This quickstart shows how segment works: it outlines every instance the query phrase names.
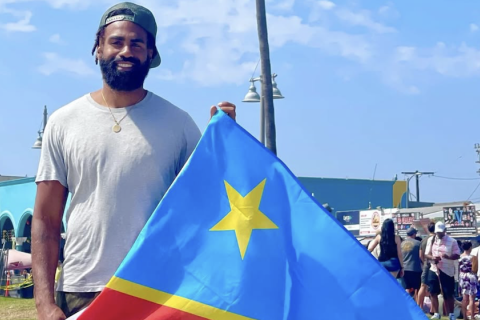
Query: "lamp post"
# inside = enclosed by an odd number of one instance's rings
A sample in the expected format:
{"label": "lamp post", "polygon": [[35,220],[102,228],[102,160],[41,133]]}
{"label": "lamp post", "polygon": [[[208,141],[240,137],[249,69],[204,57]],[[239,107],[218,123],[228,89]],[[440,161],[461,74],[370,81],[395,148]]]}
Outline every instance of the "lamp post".
{"label": "lamp post", "polygon": [[273,154],[277,155],[276,140],[276,134],[273,95],[273,83],[271,75],[272,74],[271,67],[267,25],[266,4],[266,0],[256,0],[256,12],[257,28],[259,43],[259,47],[261,66],[261,70],[262,84],[261,89],[262,101],[261,106],[264,110],[264,116],[265,120],[262,124],[262,126],[266,126],[265,138],[267,147]]}
{"label": "lamp post", "polygon": [[43,133],[44,135],[46,125],[47,123],[47,117],[48,115],[47,108],[48,107],[44,106],[43,119],[43,127],[42,129],[38,131],[38,135],[39,135],[37,139],[32,147],[32,149],[41,149],[42,145]]}
{"label": "lamp post", "polygon": [[407,179],[407,195],[406,204],[406,208],[409,208],[409,200],[410,196],[409,183],[412,178],[421,174],[418,173],[416,173],[414,174]]}
{"label": "lamp post", "polygon": [[[252,78],[249,80],[251,83],[248,92],[242,101],[249,103],[256,102],[260,102],[260,142],[265,146],[265,125],[266,121],[265,117],[264,98],[257,93],[255,85],[255,82],[262,81],[262,76],[256,78]],[[273,99],[282,99],[285,97],[281,93],[277,86],[275,79],[278,75],[274,73],[272,76],[272,85]]]}
{"label": "lamp post", "polygon": [[407,202],[406,207],[409,208],[409,194],[410,196],[409,188],[409,184],[410,180],[414,177],[416,177],[416,191],[417,195],[416,197],[418,203],[420,200],[419,181],[420,176],[425,175],[434,175],[434,172],[419,172],[418,170],[414,172],[403,172],[401,173],[407,175],[411,175],[407,180]]}

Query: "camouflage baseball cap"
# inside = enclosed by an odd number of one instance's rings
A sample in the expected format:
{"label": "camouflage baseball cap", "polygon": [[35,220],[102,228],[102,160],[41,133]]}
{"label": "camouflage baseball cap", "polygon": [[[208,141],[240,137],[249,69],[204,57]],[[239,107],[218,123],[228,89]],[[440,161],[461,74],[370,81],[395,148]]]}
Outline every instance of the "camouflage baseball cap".
{"label": "camouflage baseball cap", "polygon": [[[103,15],[100,22],[99,29],[111,23],[118,21],[130,21],[140,26],[147,32],[152,35],[154,39],[156,38],[157,26],[153,13],[145,7],[129,2],[123,2],[115,5],[109,8]],[[161,60],[158,50],[154,44],[154,57],[151,63],[150,68],[154,68],[160,66]],[[128,9],[133,12],[133,15],[120,14],[116,15],[111,15],[111,12],[121,9]]]}

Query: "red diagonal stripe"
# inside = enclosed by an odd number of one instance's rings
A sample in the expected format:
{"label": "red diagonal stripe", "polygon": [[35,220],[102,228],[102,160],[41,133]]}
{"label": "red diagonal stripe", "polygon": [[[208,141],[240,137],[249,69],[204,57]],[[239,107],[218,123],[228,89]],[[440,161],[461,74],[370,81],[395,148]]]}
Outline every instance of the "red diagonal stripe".
{"label": "red diagonal stripe", "polygon": [[109,288],[105,288],[101,294],[97,298],[77,320],[155,320],[208,320],[205,318],[201,317],[172,308],[135,297],[113,290]]}

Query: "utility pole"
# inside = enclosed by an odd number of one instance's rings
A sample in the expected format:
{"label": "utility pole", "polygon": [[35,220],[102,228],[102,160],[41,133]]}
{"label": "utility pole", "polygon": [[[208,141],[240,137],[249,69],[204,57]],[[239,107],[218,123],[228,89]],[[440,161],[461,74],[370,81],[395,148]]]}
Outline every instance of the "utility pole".
{"label": "utility pole", "polygon": [[419,180],[420,176],[425,175],[434,175],[434,172],[421,172],[417,170],[418,171],[412,172],[402,172],[402,174],[407,175],[411,175],[409,179],[408,177],[407,184],[407,205],[408,207],[409,195],[409,180],[415,176],[416,180],[416,201],[419,202],[420,202],[420,195]]}
{"label": "utility pole", "polygon": [[[474,147],[476,150],[477,154],[479,158],[476,162],[477,163],[479,163],[480,165],[480,144],[478,143],[477,142],[474,146]],[[480,174],[480,169],[476,171],[478,172],[476,173]]]}
{"label": "utility pole", "polygon": [[271,66],[270,62],[269,49],[267,25],[265,0],[256,0],[256,13],[259,42],[260,51],[262,84],[262,92],[261,107],[265,115],[265,121],[266,145],[275,155],[277,154],[276,143],[276,132],[274,114]]}

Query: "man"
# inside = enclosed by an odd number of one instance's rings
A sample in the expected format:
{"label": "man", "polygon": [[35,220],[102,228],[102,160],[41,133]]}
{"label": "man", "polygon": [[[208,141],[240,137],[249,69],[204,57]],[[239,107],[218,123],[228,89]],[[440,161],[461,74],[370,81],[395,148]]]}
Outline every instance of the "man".
{"label": "man", "polygon": [[425,296],[429,295],[427,283],[426,278],[427,273],[430,268],[430,263],[425,256],[426,249],[427,245],[429,239],[435,235],[434,231],[435,229],[435,222],[431,221],[427,227],[429,234],[421,240],[419,256],[422,262],[422,266],[421,285],[420,289],[418,293],[418,298],[417,302],[421,309],[423,308]]}
{"label": "man", "polygon": [[[101,20],[93,50],[103,76],[103,87],[74,101],[52,114],[43,137],[43,145],[37,177],[37,193],[32,231],[32,254],[35,283],[35,298],[39,320],[61,320],[88,306],[109,281],[131,247],[151,214],[191,154],[200,137],[200,131],[188,114],[167,101],[144,89],[143,84],[149,70],[161,64],[155,41],[157,26],[153,14],[146,8],[130,3],[120,3],[107,10]],[[55,269],[57,265],[61,222],[68,193],[72,195],[66,217],[68,224],[64,253],[65,258],[58,284],[56,299],[54,299]],[[235,120],[235,106],[225,101],[218,106]],[[217,111],[214,105],[210,111],[211,117]]]}
{"label": "man", "polygon": [[415,302],[417,299],[417,295],[421,285],[421,281],[422,267],[419,253],[420,249],[420,241],[415,239],[418,231],[414,227],[410,227],[407,231],[407,235],[406,239],[402,242],[401,247],[403,257],[404,273],[403,279],[405,284],[405,290],[414,296]]}
{"label": "man", "polygon": [[455,283],[454,274],[455,270],[454,261],[459,259],[460,255],[460,250],[456,241],[446,234],[445,224],[442,222],[437,222],[434,229],[435,235],[428,240],[425,257],[431,261],[431,266],[427,275],[427,281],[431,297],[434,314],[431,319],[441,319],[439,312],[438,294],[442,293],[449,316],[449,320],[455,320],[454,309],[454,291]]}

